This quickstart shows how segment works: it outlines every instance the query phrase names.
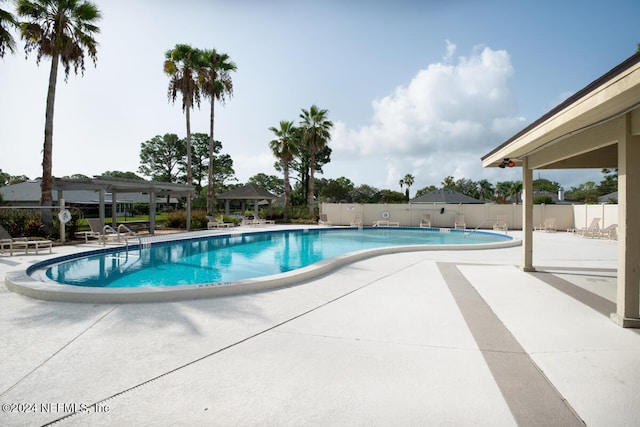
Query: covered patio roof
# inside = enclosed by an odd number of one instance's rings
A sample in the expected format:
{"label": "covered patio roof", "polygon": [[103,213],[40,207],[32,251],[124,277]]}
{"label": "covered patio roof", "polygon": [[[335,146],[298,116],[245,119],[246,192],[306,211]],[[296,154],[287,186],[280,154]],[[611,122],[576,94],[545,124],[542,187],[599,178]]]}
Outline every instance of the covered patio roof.
{"label": "covered patio roof", "polygon": [[619,125],[617,120],[629,113],[631,120],[631,132],[636,135],[640,133],[640,53],[632,56],[566,100],[496,148],[482,157],[483,167],[498,167],[504,159],[511,159],[520,167],[524,158],[528,159],[529,169],[613,168],[618,167],[617,136]]}
{"label": "covered patio roof", "polygon": [[[64,199],[64,190],[94,190],[99,192],[99,213],[101,221],[104,223],[105,215],[105,194],[109,191],[112,195],[112,203],[115,204],[118,193],[145,193],[149,195],[149,231],[152,235],[155,230],[155,219],[156,197],[173,195],[176,196],[187,196],[195,192],[195,188],[191,185],[152,181],[118,178],[99,176],[94,176],[93,178],[79,179],[73,179],[53,178],[52,190],[58,191],[58,199]],[[116,214],[116,209],[112,209],[112,224],[117,223]],[[190,212],[187,212],[187,228],[190,229],[189,218]]]}
{"label": "covered patio roof", "polygon": [[611,317],[617,323],[626,327],[640,327],[640,200],[636,193],[640,187],[640,52],[632,56],[578,92],[493,150],[482,157],[483,167],[502,167],[511,160],[523,170],[523,270],[534,271],[533,256],[533,169],[607,168],[618,168],[618,202],[619,216],[617,310]]}

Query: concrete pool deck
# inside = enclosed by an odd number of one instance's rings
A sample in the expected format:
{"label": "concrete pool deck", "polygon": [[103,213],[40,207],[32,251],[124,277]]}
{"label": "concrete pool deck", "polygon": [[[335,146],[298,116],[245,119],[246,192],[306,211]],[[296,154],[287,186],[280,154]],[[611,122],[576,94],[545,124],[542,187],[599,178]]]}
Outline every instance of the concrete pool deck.
{"label": "concrete pool deck", "polygon": [[189,301],[135,304],[88,304],[39,301],[6,290],[3,274],[24,264],[85,249],[87,245],[53,247],[53,254],[0,256],[0,404],[0,425],[43,425],[57,421],[57,425],[472,425],[543,425],[636,426],[640,419],[640,333],[616,326],[608,316],[615,308],[617,242],[581,238],[567,233],[534,233],[534,274],[520,271],[522,247],[472,251],[409,252],[375,257],[347,265],[327,275],[293,286],[259,293]]}

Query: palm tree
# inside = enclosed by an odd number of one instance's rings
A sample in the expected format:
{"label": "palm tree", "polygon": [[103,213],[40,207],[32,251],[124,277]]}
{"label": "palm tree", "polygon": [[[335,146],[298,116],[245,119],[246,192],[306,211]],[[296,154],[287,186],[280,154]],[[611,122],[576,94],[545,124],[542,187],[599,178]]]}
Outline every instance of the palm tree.
{"label": "palm tree", "polygon": [[298,141],[298,129],[294,127],[293,121],[280,121],[280,128],[271,127],[268,129],[276,135],[277,139],[270,141],[270,148],[275,156],[279,159],[283,168],[284,178],[285,203],[284,212],[284,220],[289,221],[290,199],[291,189],[289,175],[289,167],[290,163],[299,152]]}
{"label": "palm tree", "polygon": [[17,27],[17,22],[14,16],[10,12],[0,9],[0,58],[5,56],[7,48],[11,53],[15,52],[15,42],[9,30],[10,27]]}
{"label": "palm tree", "polygon": [[515,200],[515,204],[518,204],[518,197],[522,191],[523,185],[522,181],[513,181],[510,186],[508,196],[512,197],[513,196]]}
{"label": "palm tree", "polygon": [[401,179],[400,178],[399,183],[401,189],[401,193],[403,189],[405,183],[403,179]]}
{"label": "palm tree", "polygon": [[406,197],[408,201],[409,199],[409,193],[411,185],[413,185],[415,178],[414,176],[410,174],[406,174],[404,178],[403,177],[404,184],[407,187],[406,192]]}
{"label": "palm tree", "polygon": [[309,110],[302,109],[300,116],[302,120],[301,125],[303,132],[303,138],[307,145],[310,156],[310,174],[308,184],[308,193],[309,217],[314,217],[314,204],[315,182],[314,178],[316,158],[316,154],[323,149],[331,138],[330,131],[334,124],[327,118],[328,110],[324,109],[319,109],[316,105],[312,105]]}
{"label": "palm tree", "polygon": [[[194,104],[200,105],[200,90],[197,79],[197,73],[201,60],[201,52],[188,45],[182,44],[177,44],[174,49],[168,50],[165,54],[164,71],[170,78],[168,90],[168,98],[174,103],[179,92],[182,96],[182,107],[185,113],[186,122],[187,176],[187,184],[192,185],[192,171],[190,112]],[[186,229],[189,230],[191,221],[191,195],[187,195]]]}
{"label": "palm tree", "polygon": [[[41,206],[52,206],[52,148],[54,107],[59,61],[63,63],[66,82],[72,65],[76,75],[79,69],[83,75],[85,69],[84,62],[85,55],[89,56],[95,64],[97,59],[97,43],[94,36],[101,31],[95,24],[101,17],[100,12],[95,4],[82,0],[17,0],[17,12],[19,16],[26,18],[26,22],[20,23],[21,36],[25,41],[25,51],[29,53],[35,51],[38,64],[43,56],[52,58],[46,105],[41,190]],[[46,233],[51,233],[53,229],[52,211],[48,209],[41,209],[41,219]]]}
{"label": "palm tree", "polygon": [[210,128],[208,180],[207,203],[207,212],[211,214],[213,211],[214,202],[213,169],[214,163],[213,159],[215,143],[214,136],[215,101],[218,100],[224,104],[227,94],[229,97],[233,95],[233,86],[230,72],[238,70],[236,64],[232,62],[227,54],[223,53],[219,53],[214,49],[202,51],[199,79],[200,88],[204,96],[210,98]]}
{"label": "palm tree", "polygon": [[478,187],[478,192],[480,200],[488,200],[492,199],[493,193],[494,195],[495,190],[493,186],[488,180],[484,179],[478,181],[477,185]]}

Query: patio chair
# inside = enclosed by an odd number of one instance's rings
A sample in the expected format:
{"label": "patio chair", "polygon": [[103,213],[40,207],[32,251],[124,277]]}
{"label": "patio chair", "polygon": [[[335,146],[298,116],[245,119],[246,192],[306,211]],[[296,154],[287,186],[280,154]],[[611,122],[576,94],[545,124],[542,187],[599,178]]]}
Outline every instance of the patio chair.
{"label": "patio chair", "polygon": [[332,224],[328,219],[328,217],[326,213],[320,213],[319,215],[319,219],[318,224],[320,225],[331,226]]}
{"label": "patio chair", "polygon": [[534,231],[540,231],[549,232],[553,231],[553,232],[557,231],[556,223],[556,219],[554,217],[550,217],[545,219],[542,224],[538,225],[539,226],[534,227]]}
{"label": "patio chair", "polygon": [[362,220],[359,214],[355,214],[354,217],[350,223],[351,226],[362,226]]}
{"label": "patio chair", "polygon": [[618,224],[612,224],[602,229],[597,232],[597,237],[604,238],[606,238],[610,240],[617,240],[617,232]]}
{"label": "patio chair", "polygon": [[76,237],[84,237],[86,243],[88,244],[89,238],[93,238],[104,243],[108,239],[113,238],[117,238],[118,232],[109,225],[103,225],[102,221],[98,218],[88,218],[87,221],[91,231],[83,231],[75,233]]}
{"label": "patio chair", "polygon": [[9,251],[9,255],[12,256],[15,250],[23,250],[27,255],[30,248],[34,249],[36,254],[38,254],[40,248],[49,248],[49,253],[52,253],[52,241],[44,239],[32,240],[25,237],[13,238],[0,224],[0,253],[4,253],[7,249]]}
{"label": "patio chair", "polygon": [[454,222],[454,228],[457,229],[466,229],[466,225],[464,215],[456,215]]}
{"label": "patio chair", "polygon": [[586,237],[592,237],[592,238],[596,237],[600,230],[599,223],[601,219],[602,218],[593,218],[591,222],[588,227],[585,227],[577,230],[576,232],[579,236]]}
{"label": "patio chair", "polygon": [[211,216],[207,216],[208,220],[207,227],[208,229],[221,228],[229,228],[234,226],[236,224],[230,223],[225,223],[223,220],[222,222],[218,221],[215,217]]}
{"label": "patio chair", "polygon": [[431,226],[431,219],[430,214],[424,214],[420,222],[420,227],[423,228],[430,228]]}
{"label": "patio chair", "polygon": [[496,221],[493,226],[493,230],[496,231],[501,231],[508,232],[507,219],[506,215],[497,215],[497,217]]}

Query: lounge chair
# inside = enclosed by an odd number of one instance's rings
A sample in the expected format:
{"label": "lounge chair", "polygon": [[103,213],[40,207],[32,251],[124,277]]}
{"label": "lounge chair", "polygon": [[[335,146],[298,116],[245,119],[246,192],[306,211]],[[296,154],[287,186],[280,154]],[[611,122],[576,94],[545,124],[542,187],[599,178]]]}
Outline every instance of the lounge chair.
{"label": "lounge chair", "polygon": [[617,232],[618,224],[612,224],[600,230],[597,233],[597,237],[602,238],[606,238],[610,240],[617,240]]}
{"label": "lounge chair", "polygon": [[424,214],[420,222],[420,227],[423,228],[430,228],[431,226],[431,219],[430,214]]}
{"label": "lounge chair", "polygon": [[318,224],[320,225],[331,226],[332,224],[328,219],[328,217],[326,213],[320,213],[319,215],[319,219]]}
{"label": "lounge chair", "polygon": [[555,218],[554,217],[550,217],[545,219],[542,224],[541,224],[536,227],[534,227],[534,231],[540,231],[549,232],[553,231],[553,232],[557,231],[556,222]]}
{"label": "lounge chair", "polygon": [[361,227],[362,225],[362,220],[359,214],[355,214],[354,217],[350,223],[351,226],[357,226]]}
{"label": "lounge chair", "polygon": [[75,233],[76,237],[84,237],[86,243],[88,244],[89,238],[94,238],[101,242],[105,243],[107,239],[118,238],[119,233],[109,225],[103,225],[102,221],[98,218],[88,218],[87,221],[91,231],[83,231]]}
{"label": "lounge chair", "polygon": [[19,238],[13,238],[0,224],[0,253],[4,253],[7,249],[11,257],[14,251],[24,251],[27,255],[30,248],[34,249],[36,254],[38,254],[40,248],[49,248],[49,253],[52,253],[52,241],[43,239],[33,240],[21,237]]}
{"label": "lounge chair", "polygon": [[466,225],[464,217],[464,215],[456,215],[454,222],[454,228],[457,229],[466,229]]}
{"label": "lounge chair", "polygon": [[497,217],[496,221],[493,226],[493,230],[496,231],[502,231],[507,232],[508,230],[507,219],[506,215],[497,215]]}
{"label": "lounge chair", "polygon": [[221,228],[229,228],[234,226],[236,224],[230,223],[228,223],[217,221],[215,217],[211,216],[207,216],[209,220],[207,226],[208,229]]}
{"label": "lounge chair", "polygon": [[597,235],[600,231],[599,223],[601,219],[602,218],[593,218],[589,226],[577,230],[576,232],[579,236],[586,237],[593,237],[591,238],[597,237]]}

